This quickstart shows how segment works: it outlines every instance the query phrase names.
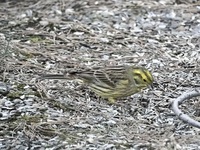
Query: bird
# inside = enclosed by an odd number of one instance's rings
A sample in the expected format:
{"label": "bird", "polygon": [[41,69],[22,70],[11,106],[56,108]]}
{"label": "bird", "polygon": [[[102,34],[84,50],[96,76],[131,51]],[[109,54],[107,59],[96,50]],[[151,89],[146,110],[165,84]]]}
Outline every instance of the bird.
{"label": "bird", "polygon": [[99,96],[103,98],[108,100],[110,103],[114,103],[117,99],[130,96],[141,91],[141,90],[151,86],[154,80],[152,75],[151,72],[143,67],[132,66],[124,65],[117,65],[115,66],[101,66],[89,68],[87,68],[83,70],[78,70],[66,71],[65,73],[61,74],[44,74],[39,78],[42,79],[61,79],[72,80],[77,79],[85,84],[95,93]]}

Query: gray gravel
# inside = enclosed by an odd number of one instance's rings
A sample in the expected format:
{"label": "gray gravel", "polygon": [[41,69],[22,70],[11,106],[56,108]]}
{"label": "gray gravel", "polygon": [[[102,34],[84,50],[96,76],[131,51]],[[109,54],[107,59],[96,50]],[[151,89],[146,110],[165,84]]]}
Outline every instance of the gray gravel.
{"label": "gray gravel", "polygon": [[[66,0],[58,1],[54,0],[38,1],[7,1],[0,3],[0,13],[1,17],[0,26],[0,119],[0,149],[21,150],[50,149],[54,150],[61,149],[97,149],[101,150],[110,149],[128,149],[132,150],[143,149],[200,149],[199,137],[199,129],[191,126],[181,121],[175,116],[170,107],[172,99],[176,98],[186,91],[200,87],[200,5],[199,1],[163,0],[138,0],[130,1],[126,0],[104,1],[80,1]],[[154,89],[147,89],[130,97],[119,100],[115,104],[111,105],[105,100],[98,97],[86,87],[74,81],[45,80],[41,81],[37,79],[42,73],[61,73],[68,70],[103,65],[122,65],[120,64],[144,66],[152,72],[155,79]],[[199,120],[199,98],[196,97],[180,106],[183,111],[194,119]]]}

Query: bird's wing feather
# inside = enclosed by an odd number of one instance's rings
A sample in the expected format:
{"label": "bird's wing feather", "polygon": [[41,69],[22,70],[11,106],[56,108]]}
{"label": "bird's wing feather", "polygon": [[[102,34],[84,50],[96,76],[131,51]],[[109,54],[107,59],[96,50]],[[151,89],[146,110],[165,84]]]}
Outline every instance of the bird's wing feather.
{"label": "bird's wing feather", "polygon": [[125,67],[123,66],[110,66],[103,68],[97,67],[80,72],[74,73],[78,76],[84,80],[89,83],[96,82],[96,83],[100,83],[100,82],[105,84],[114,88],[115,87],[117,82],[120,80],[126,79],[125,75],[126,75],[125,71],[127,71]]}

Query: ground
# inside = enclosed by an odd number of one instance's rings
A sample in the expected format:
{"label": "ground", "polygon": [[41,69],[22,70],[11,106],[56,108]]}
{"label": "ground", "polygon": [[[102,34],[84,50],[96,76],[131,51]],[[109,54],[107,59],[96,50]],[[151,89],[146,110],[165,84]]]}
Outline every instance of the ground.
{"label": "ground", "polygon": [[[1,81],[0,88],[1,95],[0,106],[1,113],[0,118],[1,122],[0,129],[0,149],[103,149],[200,149],[199,134],[199,129],[191,126],[178,119],[171,109],[171,102],[186,91],[200,87],[200,11],[200,2],[196,1],[140,0],[101,0],[97,1],[89,0],[82,1],[64,0],[30,0],[22,0],[18,1],[10,0],[0,0],[0,39],[1,45],[0,54],[0,77]],[[119,100],[114,104],[107,103],[108,101],[97,96],[85,86],[74,81],[54,80],[37,80],[42,74],[51,73],[62,73],[68,70],[87,68],[102,65],[130,65],[143,66],[152,72],[155,81],[153,89],[146,89],[135,95]],[[197,121],[199,117],[199,101],[198,96],[183,104],[181,109]]]}

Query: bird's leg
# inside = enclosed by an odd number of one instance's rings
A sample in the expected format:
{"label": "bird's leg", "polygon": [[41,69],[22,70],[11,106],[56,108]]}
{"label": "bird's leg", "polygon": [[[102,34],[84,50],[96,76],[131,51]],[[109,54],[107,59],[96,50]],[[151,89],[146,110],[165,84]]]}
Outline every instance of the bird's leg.
{"label": "bird's leg", "polygon": [[115,99],[113,97],[109,97],[111,98],[108,98],[109,103],[114,104],[115,103]]}

